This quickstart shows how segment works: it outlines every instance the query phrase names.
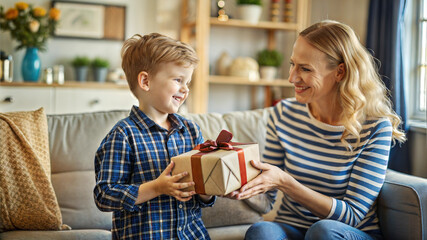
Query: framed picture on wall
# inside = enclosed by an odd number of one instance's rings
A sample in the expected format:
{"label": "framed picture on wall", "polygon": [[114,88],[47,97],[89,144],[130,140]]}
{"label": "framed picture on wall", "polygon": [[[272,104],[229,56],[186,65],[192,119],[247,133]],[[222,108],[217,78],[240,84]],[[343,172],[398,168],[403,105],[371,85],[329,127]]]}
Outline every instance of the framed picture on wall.
{"label": "framed picture on wall", "polygon": [[126,6],[109,5],[93,3],[60,1],[53,1],[52,6],[59,9],[61,12],[61,17],[54,34],[55,37],[76,38],[115,40],[123,41],[125,37],[125,24]]}

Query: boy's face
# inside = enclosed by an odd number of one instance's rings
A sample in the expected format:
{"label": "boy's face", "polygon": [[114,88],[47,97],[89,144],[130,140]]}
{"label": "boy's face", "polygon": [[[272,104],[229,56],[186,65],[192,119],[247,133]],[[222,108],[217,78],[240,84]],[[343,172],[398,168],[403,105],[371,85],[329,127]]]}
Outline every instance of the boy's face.
{"label": "boy's face", "polygon": [[176,113],[180,107],[188,97],[189,90],[188,85],[189,85],[194,68],[192,67],[184,67],[172,62],[173,63],[163,63],[158,66],[158,70],[156,74],[148,76],[148,98],[146,103],[143,103],[145,111],[149,111],[150,115],[165,114]]}

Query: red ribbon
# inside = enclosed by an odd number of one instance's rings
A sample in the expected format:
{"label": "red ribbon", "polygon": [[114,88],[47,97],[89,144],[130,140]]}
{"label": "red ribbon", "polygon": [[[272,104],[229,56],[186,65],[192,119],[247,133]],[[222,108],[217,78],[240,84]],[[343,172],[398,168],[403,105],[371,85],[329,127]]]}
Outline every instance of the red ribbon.
{"label": "red ribbon", "polygon": [[206,141],[202,144],[198,145],[195,149],[201,151],[191,156],[191,161],[193,180],[195,183],[195,192],[201,194],[205,194],[205,190],[204,186],[202,170],[201,163],[201,157],[206,154],[220,149],[227,150],[232,150],[237,151],[238,155],[240,175],[241,177],[241,186],[245,185],[247,182],[246,166],[244,152],[242,148],[238,148],[232,147],[238,145],[244,145],[247,143],[239,143],[231,142],[232,134],[226,130],[222,130],[215,141],[209,140]]}

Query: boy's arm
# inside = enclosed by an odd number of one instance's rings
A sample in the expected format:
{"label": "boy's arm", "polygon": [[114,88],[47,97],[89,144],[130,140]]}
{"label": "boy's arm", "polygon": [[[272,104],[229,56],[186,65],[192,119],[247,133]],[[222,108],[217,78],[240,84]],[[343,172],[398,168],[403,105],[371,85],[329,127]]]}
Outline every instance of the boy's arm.
{"label": "boy's arm", "polygon": [[133,211],[135,207],[135,202],[138,195],[139,184],[129,184],[132,172],[132,159],[131,154],[132,150],[124,134],[118,130],[117,130],[106,137],[101,144],[96,153],[95,160],[95,167],[96,185],[94,189],[94,197],[97,207],[102,211],[113,211],[123,209],[130,211]]}

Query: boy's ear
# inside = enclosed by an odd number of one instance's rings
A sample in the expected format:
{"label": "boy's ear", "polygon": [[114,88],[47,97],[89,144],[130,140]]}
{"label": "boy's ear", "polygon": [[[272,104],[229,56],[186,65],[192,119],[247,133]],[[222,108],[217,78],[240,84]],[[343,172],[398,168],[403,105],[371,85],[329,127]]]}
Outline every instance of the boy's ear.
{"label": "boy's ear", "polygon": [[337,68],[336,73],[336,82],[340,82],[343,78],[345,74],[345,68],[344,63],[340,63]]}
{"label": "boy's ear", "polygon": [[144,71],[141,71],[138,75],[138,84],[141,89],[145,91],[149,91],[149,86],[148,73]]}

